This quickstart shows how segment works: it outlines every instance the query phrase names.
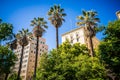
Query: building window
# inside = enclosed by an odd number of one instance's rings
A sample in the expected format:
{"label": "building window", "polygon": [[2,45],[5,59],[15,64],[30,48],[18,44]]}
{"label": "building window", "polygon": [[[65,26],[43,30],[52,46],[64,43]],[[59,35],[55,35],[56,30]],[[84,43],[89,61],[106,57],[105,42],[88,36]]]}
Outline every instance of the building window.
{"label": "building window", "polygon": [[41,49],[40,50],[41,52]]}
{"label": "building window", "polygon": [[77,38],[77,42],[79,42],[79,38]]}
{"label": "building window", "polygon": [[24,60],[24,62],[27,62],[27,60]]}
{"label": "building window", "polygon": [[45,42],[42,43],[45,44]]}
{"label": "building window", "polygon": [[23,68],[27,67],[25,66],[27,65],[23,65]]}
{"label": "building window", "polygon": [[28,51],[25,52],[28,53]]}
{"label": "building window", "polygon": [[25,73],[25,70],[21,71],[24,73]]}
{"label": "building window", "polygon": [[76,33],[76,39],[78,43],[79,41],[79,35],[80,34]]}
{"label": "building window", "polygon": [[25,76],[22,76],[22,78],[25,78]]}
{"label": "building window", "polygon": [[73,43],[73,40],[71,40],[71,43]]}
{"label": "building window", "polygon": [[41,52],[40,55],[41,57]]}
{"label": "building window", "polygon": [[70,39],[71,39],[70,42],[73,43],[73,36],[71,34]]}
{"label": "building window", "polygon": [[27,55],[25,55],[25,58],[29,56]]}

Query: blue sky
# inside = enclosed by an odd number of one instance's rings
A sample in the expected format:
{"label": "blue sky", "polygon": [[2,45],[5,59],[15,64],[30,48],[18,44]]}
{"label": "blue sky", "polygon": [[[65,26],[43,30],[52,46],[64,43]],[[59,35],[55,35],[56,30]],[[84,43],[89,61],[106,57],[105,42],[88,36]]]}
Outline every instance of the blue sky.
{"label": "blue sky", "polygon": [[[0,18],[2,18],[3,22],[7,22],[13,24],[14,28],[14,32],[16,33],[23,28],[29,28],[31,32],[32,31],[32,27],[30,25],[30,21],[35,17],[41,17],[45,18],[45,20],[49,23],[47,24],[49,28],[48,28],[46,33],[43,36],[43,38],[46,38],[46,44],[48,44],[49,48],[49,50],[53,48],[55,48],[56,44],[55,35],[55,29],[48,19],[47,13],[50,7],[54,5],[55,4],[60,4],[62,9],[63,8],[64,8],[67,15],[65,18],[66,22],[59,28],[59,43],[61,43],[61,36],[62,34],[71,30],[78,27],[76,25],[77,19],[75,18],[79,15],[81,15],[81,11],[84,10],[94,10],[98,12],[98,17],[99,17],[101,21],[100,24],[103,25],[107,25],[108,22],[116,20],[117,18],[115,14],[116,11],[120,10],[120,0],[0,0]],[[101,40],[103,36],[101,33],[96,34],[97,38]]]}

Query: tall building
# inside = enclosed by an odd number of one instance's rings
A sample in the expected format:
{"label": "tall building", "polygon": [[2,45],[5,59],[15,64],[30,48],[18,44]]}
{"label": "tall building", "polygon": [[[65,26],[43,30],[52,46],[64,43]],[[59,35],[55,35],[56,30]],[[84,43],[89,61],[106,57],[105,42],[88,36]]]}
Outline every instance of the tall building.
{"label": "tall building", "polygon": [[[22,80],[29,80],[33,77],[34,69],[35,60],[36,46],[37,40],[36,42],[36,37],[32,36],[32,38],[30,40],[28,45],[24,47],[24,50],[22,63],[22,67],[20,77],[21,75]],[[39,38],[39,46],[38,51],[39,49],[38,54],[38,62],[39,64],[39,60],[41,55],[42,54],[48,51],[48,46],[44,43],[47,41],[43,38]],[[18,61],[16,63],[14,67],[14,71],[18,72],[20,61],[21,51],[22,47],[18,44],[20,43],[17,43],[17,49],[14,50],[14,52],[17,56],[18,57]],[[29,37],[31,37],[30,35]]]}
{"label": "tall building", "polygon": [[117,11],[116,14],[118,18],[119,20],[120,18],[120,11]]}
{"label": "tall building", "polygon": [[[81,27],[77,28],[68,32],[67,32],[63,34],[62,35],[62,42],[64,42],[68,39],[69,40],[71,44],[78,43],[84,44],[89,48],[90,45],[89,44],[87,37],[85,36],[85,32],[84,27]],[[96,48],[98,46],[99,42],[99,40],[95,37],[93,37],[92,41],[93,39],[93,47]]]}

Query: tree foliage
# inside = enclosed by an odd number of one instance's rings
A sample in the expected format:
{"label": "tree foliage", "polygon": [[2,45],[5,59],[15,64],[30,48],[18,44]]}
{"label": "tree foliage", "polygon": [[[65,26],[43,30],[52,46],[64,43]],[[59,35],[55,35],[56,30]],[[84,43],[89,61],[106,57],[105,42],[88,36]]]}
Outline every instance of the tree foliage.
{"label": "tree foliage", "polygon": [[93,57],[93,58],[89,56],[88,49],[84,46],[86,45],[82,45],[78,43],[72,45],[68,42],[66,42],[61,45],[60,46],[58,49],[54,49],[47,55],[48,54],[43,54],[41,57],[39,69],[38,67],[37,72],[37,80],[104,80],[106,75],[105,69],[103,64],[100,62],[99,58],[95,57]]}
{"label": "tree foliage", "polygon": [[114,74],[120,78],[120,68],[119,70],[120,66],[120,20],[116,20],[118,21],[110,22],[109,22],[107,26],[104,35],[105,33],[105,36],[100,46],[99,45],[99,49],[101,56],[102,60],[104,60],[104,62],[108,65],[106,66],[108,70],[108,68],[114,73],[116,73]]}
{"label": "tree foliage", "polygon": [[[17,80],[17,73],[12,73],[8,79],[9,80]],[[22,80],[22,78],[19,79]]]}
{"label": "tree foliage", "polygon": [[8,40],[13,38],[14,36],[13,32],[13,28],[12,24],[7,23],[3,23],[1,18],[0,20],[0,41]]}
{"label": "tree foliage", "polygon": [[6,46],[0,46],[0,75],[4,74],[8,74],[11,73],[12,69],[11,67],[14,66],[15,62],[17,59],[16,55]]}

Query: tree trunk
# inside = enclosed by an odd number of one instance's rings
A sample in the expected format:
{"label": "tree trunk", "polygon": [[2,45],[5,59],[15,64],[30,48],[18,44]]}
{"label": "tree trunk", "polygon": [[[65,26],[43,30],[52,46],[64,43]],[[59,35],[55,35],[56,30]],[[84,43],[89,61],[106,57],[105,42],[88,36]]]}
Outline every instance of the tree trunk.
{"label": "tree trunk", "polygon": [[22,49],[21,52],[22,50],[21,54],[19,67],[18,73],[17,80],[20,80],[20,75],[22,66],[22,62],[24,50],[24,45],[22,45]]}
{"label": "tree trunk", "polygon": [[58,49],[59,44],[58,37],[58,28],[56,26],[56,48]]}
{"label": "tree trunk", "polygon": [[6,73],[5,78],[5,80],[7,80],[9,73]]}
{"label": "tree trunk", "polygon": [[36,79],[36,73],[37,63],[38,57],[38,53],[39,41],[39,36],[37,36],[37,41],[36,50],[35,61],[34,74],[34,79]]}
{"label": "tree trunk", "polygon": [[94,55],[94,51],[93,46],[92,37],[90,36],[88,38],[89,42],[90,54],[92,58]]}

